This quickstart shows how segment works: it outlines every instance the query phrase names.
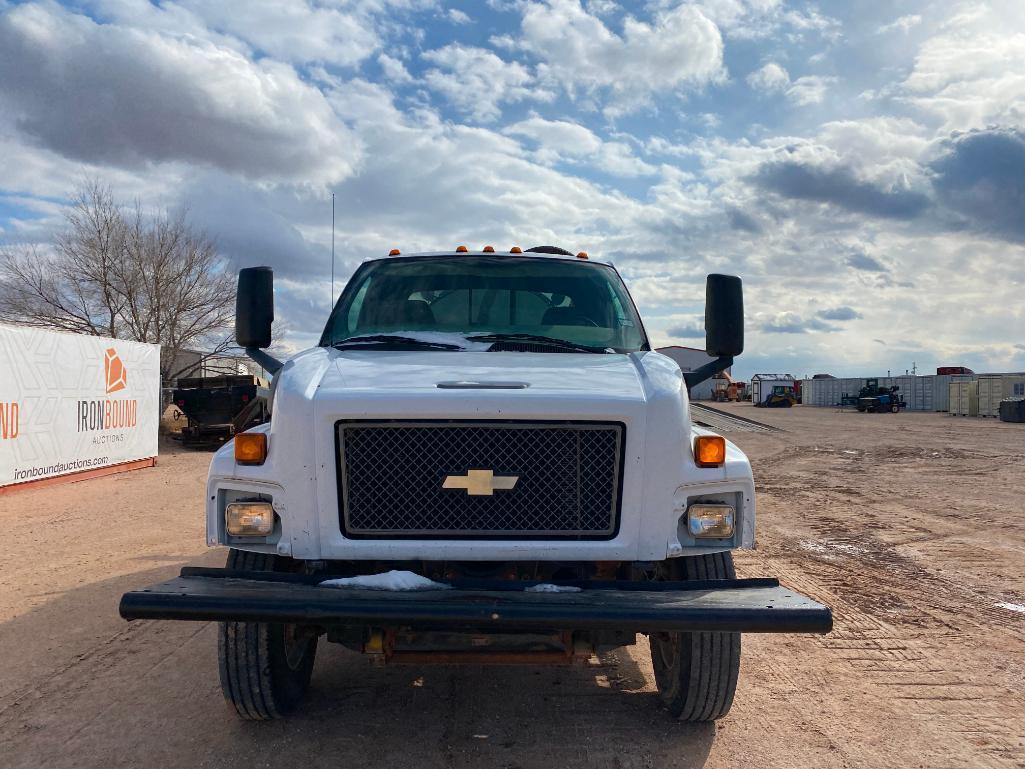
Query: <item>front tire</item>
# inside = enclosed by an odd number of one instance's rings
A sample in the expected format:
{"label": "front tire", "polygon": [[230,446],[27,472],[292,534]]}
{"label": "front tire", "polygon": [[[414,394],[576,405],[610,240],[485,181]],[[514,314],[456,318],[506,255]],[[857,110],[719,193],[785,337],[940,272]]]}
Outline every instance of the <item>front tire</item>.
{"label": "front tire", "polygon": [[[218,653],[221,688],[225,698],[235,709],[239,717],[245,720],[268,720],[287,715],[300,703],[309,687],[319,638],[315,630],[304,626],[275,623],[221,622],[219,630]],[[255,553],[230,549],[226,568],[253,571],[284,571],[282,561],[272,554]]]}
{"label": "front tire", "polygon": [[[654,675],[660,701],[673,717],[689,722],[712,721],[725,716],[731,708],[738,680],[741,650],[741,634],[737,632],[700,632],[652,633],[649,638]],[[677,558],[667,562],[658,578],[668,580],[735,579],[735,572],[731,552]]]}

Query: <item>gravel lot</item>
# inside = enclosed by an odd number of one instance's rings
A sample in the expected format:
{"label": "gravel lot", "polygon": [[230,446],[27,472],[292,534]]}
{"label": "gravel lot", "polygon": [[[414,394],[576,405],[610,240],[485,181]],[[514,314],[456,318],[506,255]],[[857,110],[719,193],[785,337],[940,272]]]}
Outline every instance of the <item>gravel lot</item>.
{"label": "gravel lot", "polygon": [[865,415],[810,408],[765,411],[734,403],[723,408],[780,426],[784,432],[730,434],[751,455],[759,488],[759,549],[737,557],[742,576],[772,575],[834,607],[835,631],[829,636],[745,636],[741,680],[732,714],[713,726],[675,724],[656,707],[646,643],[595,661],[586,669],[403,667],[377,669],[342,647],[322,644],[308,706],[288,722],[240,723],[221,699],[216,669],[216,633],[213,624],[122,622],[115,611],[121,592],[173,576],[183,564],[221,565],[225,554],[203,547],[202,495],[209,455],[166,448],[155,469],[0,497],[0,523],[8,533],[0,570],[0,767],[226,766],[571,767],[1025,767],[1025,426],[936,414]]}

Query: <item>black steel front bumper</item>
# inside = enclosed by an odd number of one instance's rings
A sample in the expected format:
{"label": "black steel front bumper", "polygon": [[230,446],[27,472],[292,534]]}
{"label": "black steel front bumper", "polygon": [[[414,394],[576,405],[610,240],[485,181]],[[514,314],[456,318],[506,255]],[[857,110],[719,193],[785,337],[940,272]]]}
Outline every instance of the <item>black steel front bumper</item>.
{"label": "black steel front bumper", "polygon": [[678,582],[609,582],[559,583],[582,587],[580,592],[548,593],[524,592],[522,588],[531,584],[476,580],[454,580],[451,589],[410,592],[393,592],[317,586],[328,577],[185,567],[177,578],[122,595],[119,614],[127,620],[147,619],[297,623],[326,626],[351,625],[427,627],[434,629],[549,630],[613,630],[641,632],[708,631],[827,633],[832,629],[831,609],[769,578]]}

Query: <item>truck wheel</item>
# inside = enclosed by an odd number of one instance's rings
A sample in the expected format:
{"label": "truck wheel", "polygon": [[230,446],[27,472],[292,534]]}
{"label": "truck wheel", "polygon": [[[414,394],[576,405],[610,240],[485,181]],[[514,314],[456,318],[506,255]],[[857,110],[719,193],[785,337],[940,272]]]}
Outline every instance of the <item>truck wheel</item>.
{"label": "truck wheel", "polygon": [[894,413],[899,413],[900,408],[898,404],[894,404],[892,405],[891,406],[891,412]]}
{"label": "truck wheel", "polygon": [[[711,721],[725,716],[731,708],[738,679],[741,649],[741,634],[737,632],[702,632],[675,632],[650,634],[649,639],[654,674],[660,701],[671,715],[683,721],[694,722]],[[677,558],[666,562],[665,575],[660,574],[661,579],[678,580],[734,579],[735,573],[731,552]]]}
{"label": "truck wheel", "polygon": [[[247,720],[269,720],[290,713],[303,698],[310,684],[318,640],[316,630],[301,625],[246,622],[221,622],[220,626],[218,648],[220,682],[225,699],[234,707],[240,718]],[[226,568],[254,571],[281,571],[280,563],[274,555],[230,549]]]}

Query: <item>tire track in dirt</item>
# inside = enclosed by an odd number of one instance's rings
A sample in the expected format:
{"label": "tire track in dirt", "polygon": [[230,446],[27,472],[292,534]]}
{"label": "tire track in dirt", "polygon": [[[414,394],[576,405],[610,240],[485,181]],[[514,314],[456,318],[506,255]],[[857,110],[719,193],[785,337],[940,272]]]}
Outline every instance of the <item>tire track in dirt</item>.
{"label": "tire track in dirt", "polygon": [[[879,696],[879,705],[929,735],[930,748],[940,755],[956,755],[968,739],[984,759],[974,765],[1020,768],[1025,750],[1025,692],[1014,672],[995,684],[982,673],[988,664],[999,670],[998,649],[1008,644],[1020,653],[1025,649],[1025,617],[996,606],[991,592],[918,563],[915,552],[878,538],[892,534],[883,521],[901,521],[904,543],[929,544],[939,539],[928,525],[916,525],[914,499],[896,493],[901,484],[889,477],[883,483],[898,488],[844,488],[844,478],[858,472],[869,452],[803,447],[756,461],[755,474],[762,491],[761,532],[766,530],[766,509],[798,512],[802,522],[799,535],[780,536],[778,529],[765,538],[770,543],[757,557],[765,573],[777,573],[785,583],[834,607],[835,630],[815,642],[831,656],[842,660]],[[993,560],[992,555],[962,545],[936,549],[946,562],[980,570]],[[990,455],[958,451],[908,450],[901,454],[916,458],[991,461]],[[997,511],[980,503],[972,513],[975,521],[997,516]],[[793,488],[801,489],[796,506]]]}

